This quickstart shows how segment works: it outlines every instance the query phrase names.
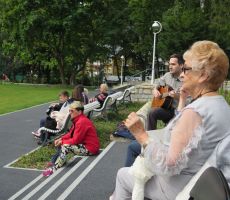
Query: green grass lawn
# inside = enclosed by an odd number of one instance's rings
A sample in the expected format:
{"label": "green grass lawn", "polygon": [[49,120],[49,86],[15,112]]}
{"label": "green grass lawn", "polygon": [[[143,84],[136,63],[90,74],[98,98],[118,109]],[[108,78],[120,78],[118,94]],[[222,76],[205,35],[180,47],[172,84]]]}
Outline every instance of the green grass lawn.
{"label": "green grass lawn", "polygon": [[58,94],[63,90],[68,90],[69,92],[73,89],[69,88],[65,88],[61,86],[43,86],[29,85],[7,84],[0,84],[0,92],[1,96],[0,107],[0,114],[6,113],[37,105],[48,102],[58,100]]}
{"label": "green grass lawn", "polygon": [[[93,119],[94,124],[97,130],[98,135],[100,139],[100,142],[101,148],[104,148],[109,144],[110,140],[110,134],[116,130],[117,124],[126,118],[127,118],[128,114],[133,111],[137,111],[139,109],[143,106],[143,103],[129,103],[124,105],[120,105],[118,108],[118,113],[110,112],[108,114],[109,120],[106,122],[103,120],[99,118]],[[22,156],[18,161],[12,164],[13,167],[29,168],[44,169],[45,166],[48,161],[50,161],[51,157],[55,152],[55,148],[52,144],[48,146],[39,148],[39,149],[27,155]],[[71,157],[72,155],[68,156]]]}

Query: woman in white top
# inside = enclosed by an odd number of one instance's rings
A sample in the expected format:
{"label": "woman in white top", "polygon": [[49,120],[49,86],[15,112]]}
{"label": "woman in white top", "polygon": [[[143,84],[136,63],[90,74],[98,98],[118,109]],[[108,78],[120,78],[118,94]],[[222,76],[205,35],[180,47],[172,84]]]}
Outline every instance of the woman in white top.
{"label": "woman in white top", "polygon": [[89,100],[88,99],[87,93],[83,85],[81,84],[75,86],[72,92],[72,97],[64,104],[63,105],[59,112],[52,112],[51,115],[57,122],[57,129],[60,129],[64,124],[69,114],[69,108],[70,104],[74,101],[79,101],[83,103],[83,105],[88,104]]}
{"label": "woman in white top", "polygon": [[[157,137],[150,139],[139,118],[135,113],[131,113],[126,120],[125,123],[136,139],[143,147],[142,167],[145,169],[144,173],[152,174],[146,180],[144,188],[144,197],[154,200],[173,200],[192,177],[201,167],[221,140],[230,134],[229,120],[230,116],[230,111],[229,106],[223,97],[219,95],[217,91],[227,76],[229,66],[229,62],[228,58],[222,49],[216,43],[209,41],[200,41],[193,44],[189,50],[184,53],[185,65],[180,76],[183,83],[181,90],[182,94],[180,100],[182,105],[187,95],[191,95],[193,99],[192,103],[182,109],[178,115],[170,122],[164,130],[164,139],[161,140]],[[136,193],[136,183],[139,178],[138,173],[134,173],[130,168],[123,168],[118,171],[115,190],[110,199],[115,200],[127,200],[132,198],[132,192]],[[135,189],[133,189],[135,181]]]}

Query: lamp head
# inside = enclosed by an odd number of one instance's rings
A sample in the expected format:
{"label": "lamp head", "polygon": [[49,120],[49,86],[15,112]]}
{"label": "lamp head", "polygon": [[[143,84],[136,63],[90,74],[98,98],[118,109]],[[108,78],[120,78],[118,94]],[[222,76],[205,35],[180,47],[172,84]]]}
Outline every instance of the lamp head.
{"label": "lamp head", "polygon": [[125,57],[124,56],[123,54],[121,57],[121,58],[123,61]]}
{"label": "lamp head", "polygon": [[161,31],[162,27],[161,23],[157,21],[154,21],[154,23],[152,25],[153,32],[157,34],[158,33]]}

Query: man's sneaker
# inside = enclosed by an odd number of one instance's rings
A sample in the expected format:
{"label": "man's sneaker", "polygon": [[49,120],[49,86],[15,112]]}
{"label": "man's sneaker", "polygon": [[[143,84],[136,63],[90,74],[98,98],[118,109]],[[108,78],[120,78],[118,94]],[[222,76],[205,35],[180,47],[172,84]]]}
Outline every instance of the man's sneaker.
{"label": "man's sneaker", "polygon": [[53,169],[51,168],[47,168],[49,169],[44,170],[42,174],[43,174],[44,177],[48,177],[53,174]]}

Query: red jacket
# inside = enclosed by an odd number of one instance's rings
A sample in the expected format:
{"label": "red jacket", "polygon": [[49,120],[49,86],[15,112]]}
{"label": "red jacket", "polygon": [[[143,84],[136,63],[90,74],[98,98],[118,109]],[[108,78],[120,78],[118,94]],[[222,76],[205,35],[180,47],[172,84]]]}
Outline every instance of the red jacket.
{"label": "red jacket", "polygon": [[80,114],[80,115],[76,117],[72,120],[73,124],[69,132],[63,136],[62,137],[62,144],[68,144],[72,145],[81,144],[85,145],[86,149],[93,154],[97,154],[99,151],[100,144],[99,143],[99,139],[97,135],[96,129],[93,124],[84,114]]}

